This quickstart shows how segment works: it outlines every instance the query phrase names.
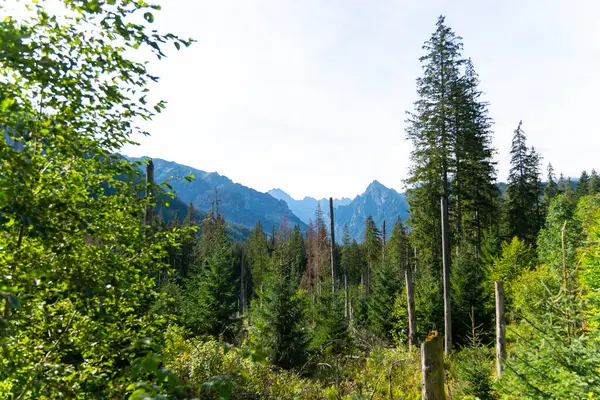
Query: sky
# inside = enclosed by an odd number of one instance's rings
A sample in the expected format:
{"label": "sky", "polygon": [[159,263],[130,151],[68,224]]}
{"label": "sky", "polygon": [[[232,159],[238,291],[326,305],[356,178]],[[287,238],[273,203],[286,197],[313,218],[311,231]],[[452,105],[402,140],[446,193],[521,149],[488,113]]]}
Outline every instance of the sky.
{"label": "sky", "polygon": [[567,176],[579,176],[583,169],[600,168],[600,131],[597,119],[600,114],[600,26],[597,22],[600,0],[421,0],[417,1],[297,0],[171,0],[162,2],[163,9],[155,15],[155,28],[197,40],[190,48],[169,52],[167,60],[151,61],[150,70],[162,78],[153,88],[153,97],[168,101],[167,109],[145,127],[152,136],[137,138],[141,146],[124,148],[124,154],[168,159],[206,171],[215,171],[260,192],[279,187],[294,197],[356,197],[374,179],[399,191],[405,190],[403,180],[407,177],[411,144],[405,138],[405,117],[417,98],[415,81],[421,74],[422,44],[432,35],[438,15],[446,15],[446,22],[464,41],[463,55],[472,59],[492,116],[499,181],[508,177],[510,143],[515,128],[521,119],[529,142],[542,154],[544,174],[548,162]]}

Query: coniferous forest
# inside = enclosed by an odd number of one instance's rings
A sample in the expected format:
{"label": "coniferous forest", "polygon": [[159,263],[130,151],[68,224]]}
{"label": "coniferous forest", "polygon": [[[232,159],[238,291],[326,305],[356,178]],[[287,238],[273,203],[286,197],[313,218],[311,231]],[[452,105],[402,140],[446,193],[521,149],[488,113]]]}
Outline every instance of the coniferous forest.
{"label": "coniferous forest", "polygon": [[120,155],[122,146],[132,142],[140,121],[149,121],[167,105],[149,101],[148,90],[159,79],[146,69],[149,58],[176,57],[195,41],[152,29],[159,7],[138,0],[62,0],[60,16],[43,1],[29,1],[26,13],[0,20],[0,253],[0,397],[8,399],[382,399],[456,398],[475,399],[600,399],[600,179],[593,168],[575,181],[556,175],[550,163],[527,141],[527,123],[515,115],[508,181],[499,185],[489,104],[483,100],[475,61],[463,52],[463,40],[440,16],[424,43],[414,104],[406,119],[406,137],[412,144],[411,165],[406,183],[410,217],[379,225],[367,217],[362,240],[352,239],[346,226],[341,237],[333,237],[335,213],[318,205],[306,231],[283,220],[280,226],[262,226],[259,220],[244,241],[233,236],[221,212],[218,192],[207,210],[174,211],[171,218],[162,218],[176,200],[169,183],[155,184],[151,160],[130,161]]}

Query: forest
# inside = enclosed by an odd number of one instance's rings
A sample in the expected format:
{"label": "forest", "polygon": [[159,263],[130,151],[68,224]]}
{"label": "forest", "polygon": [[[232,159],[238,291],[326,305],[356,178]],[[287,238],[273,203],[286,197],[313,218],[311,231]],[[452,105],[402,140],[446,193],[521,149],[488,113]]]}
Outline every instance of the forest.
{"label": "forest", "polygon": [[[152,25],[161,8],[141,0],[60,0],[60,13],[44,1],[21,1],[22,13],[9,13],[10,0],[0,1],[0,31],[0,231],[0,397],[8,399],[446,399],[600,399],[600,179],[595,170],[583,171],[577,180],[558,175],[526,139],[527,122],[515,118],[508,180],[498,183],[490,105],[483,100],[474,62],[463,53],[463,41],[440,16],[424,43],[414,105],[407,115],[405,136],[413,147],[406,184],[410,213],[408,220],[385,221],[380,227],[367,217],[362,240],[333,237],[333,213],[318,206],[305,234],[298,226],[255,226],[244,242],[229,235],[217,192],[209,210],[189,210],[166,220],[162,215],[176,196],[168,182],[154,184],[152,160],[131,161],[119,155],[123,146],[134,142],[141,121],[150,121],[167,103],[149,101],[151,88],[158,79],[146,66],[150,58],[176,57],[195,41],[155,30]],[[429,365],[423,354],[435,346],[439,362]],[[437,377],[437,392],[425,389]]]}

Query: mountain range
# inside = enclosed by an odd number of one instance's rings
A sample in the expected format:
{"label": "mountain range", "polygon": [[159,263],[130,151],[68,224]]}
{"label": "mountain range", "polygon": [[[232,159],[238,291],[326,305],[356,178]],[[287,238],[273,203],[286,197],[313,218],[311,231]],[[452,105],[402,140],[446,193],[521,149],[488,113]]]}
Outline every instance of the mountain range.
{"label": "mountain range", "polygon": [[[272,189],[267,194],[234,182],[227,177],[214,172],[207,172],[166,160],[153,158],[155,181],[159,184],[167,181],[182,202],[191,203],[199,210],[205,212],[212,207],[218,207],[220,213],[230,222],[250,228],[259,220],[266,232],[270,232],[272,227],[278,228],[285,217],[288,226],[298,225],[302,231],[306,231],[309,219],[313,218],[318,203],[320,204],[325,217],[329,217],[329,200],[324,198],[319,200],[308,196],[300,200],[296,200],[280,189]],[[366,219],[370,214],[379,228],[386,221],[390,232],[398,216],[404,220],[408,217],[408,205],[405,194],[386,187],[377,181],[373,181],[364,192],[353,199],[346,198],[334,199],[334,212],[336,241],[341,242],[344,224],[348,225],[351,238],[361,242]],[[191,181],[182,178],[194,174],[195,179]],[[132,161],[146,159],[147,157],[138,158],[128,157]]]}
{"label": "mountain range", "polygon": [[[334,217],[336,241],[342,241],[344,225],[348,225],[349,232],[351,238],[361,242],[367,217],[371,216],[376,224],[381,228],[384,220],[389,228],[388,233],[390,233],[394,223],[399,216],[404,222],[408,217],[409,207],[404,193],[399,193],[393,189],[386,187],[375,179],[367,188],[365,192],[351,200],[347,198],[334,199]],[[329,201],[325,199],[317,200],[308,196],[301,200],[296,200],[280,189],[272,189],[268,193],[277,198],[285,201],[293,212],[306,223],[314,217],[317,204],[319,202],[325,216],[329,217]]]}
{"label": "mountain range", "polygon": [[[304,222],[308,224],[309,219],[313,219],[318,202],[320,205],[322,210],[326,211],[329,210],[329,199],[325,198],[318,200],[312,197],[305,197],[301,200],[294,200],[291,196],[281,189],[275,188],[266,192],[277,199],[285,201],[288,206],[294,214],[300,218]],[[350,204],[353,200],[349,198],[336,199],[338,198],[334,199],[333,198],[334,208]]]}
{"label": "mountain range", "polygon": [[[306,224],[297,217],[288,207],[286,203],[271,196],[234,182],[230,179],[215,172],[207,172],[187,166],[157,158],[153,158],[155,182],[159,184],[165,182],[169,183],[180,200],[186,203],[191,203],[199,210],[206,212],[214,205],[228,221],[248,227],[253,227],[259,220],[267,232],[274,225],[277,229],[285,217],[290,226],[299,225],[302,230],[306,229]],[[182,178],[192,173],[196,180],[188,181]],[[148,157],[136,158],[128,158],[134,162]]]}

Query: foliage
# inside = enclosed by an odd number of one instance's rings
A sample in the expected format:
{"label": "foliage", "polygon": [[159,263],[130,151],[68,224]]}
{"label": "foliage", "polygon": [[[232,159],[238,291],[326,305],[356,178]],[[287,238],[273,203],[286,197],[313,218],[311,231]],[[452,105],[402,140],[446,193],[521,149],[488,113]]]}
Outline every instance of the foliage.
{"label": "foliage", "polygon": [[252,305],[254,310],[252,336],[256,342],[271,349],[271,358],[274,365],[288,369],[302,365],[306,359],[309,336],[304,325],[304,319],[306,310],[305,297],[303,293],[296,290],[290,283],[290,277],[279,274],[268,285],[266,290]]}
{"label": "foliage", "polygon": [[511,149],[511,164],[506,191],[506,216],[508,223],[508,233],[510,237],[516,236],[530,244],[535,244],[535,239],[541,226],[540,192],[539,173],[539,167],[540,157],[533,147],[529,148],[526,143],[526,136],[521,127],[523,122],[520,122],[514,133]]}
{"label": "foliage", "polygon": [[[2,398],[75,398],[81,393],[93,393],[102,399],[124,394],[129,361],[135,354],[130,344],[135,337],[158,336],[166,317],[148,314],[148,307],[156,299],[155,279],[163,268],[164,251],[177,241],[180,231],[158,232],[140,223],[146,206],[152,207],[152,198],[139,199],[145,189],[137,166],[115,155],[124,144],[131,143],[131,134],[141,131],[135,125],[161,111],[166,104],[147,105],[146,97],[150,83],[158,79],[149,72],[145,62],[149,56],[165,57],[165,44],[173,43],[177,47],[190,44],[171,34],[162,34],[150,27],[158,7],[142,2],[119,1],[101,2],[64,0],[58,4],[61,15],[53,15],[46,2],[28,1],[11,4],[17,8],[16,17],[8,16],[0,22],[0,125],[3,131],[0,142],[0,269],[4,306],[0,340],[3,352],[0,368],[3,375]],[[2,1],[0,8],[4,10],[10,2]]]}

